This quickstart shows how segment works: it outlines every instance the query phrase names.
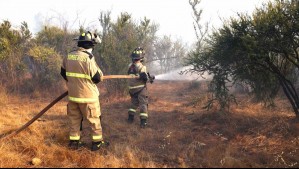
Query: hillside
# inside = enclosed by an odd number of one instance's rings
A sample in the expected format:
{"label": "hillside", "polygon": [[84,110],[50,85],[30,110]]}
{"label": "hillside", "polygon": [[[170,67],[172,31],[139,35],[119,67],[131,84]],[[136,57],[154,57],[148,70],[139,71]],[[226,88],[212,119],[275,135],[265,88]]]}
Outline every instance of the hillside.
{"label": "hillside", "polygon": [[[277,100],[278,107],[274,109],[265,109],[263,105],[250,102],[250,98],[242,97],[238,106],[231,107],[231,113],[223,113],[213,109],[208,111],[201,109],[207,99],[204,84],[186,82],[158,81],[153,84],[149,84],[150,99],[149,110],[149,126],[145,129],[139,128],[139,118],[132,124],[126,123],[127,111],[130,102],[128,97],[124,98],[105,98],[105,92],[101,96],[102,118],[104,137],[110,141],[111,146],[98,152],[91,152],[88,146],[79,151],[72,151],[67,148],[68,140],[68,120],[66,114],[66,100],[61,101],[52,108],[41,118],[25,130],[11,139],[4,142],[0,140],[0,168],[13,168],[20,167],[29,168],[34,167],[99,168],[106,167],[110,168],[123,167],[163,167],[167,168],[174,167],[207,167],[211,168],[218,167],[231,167],[235,168],[244,167],[274,167],[299,168],[299,123],[294,119],[294,115],[285,100]],[[1,105],[0,112],[0,134],[16,129],[23,125],[53,100],[48,98],[37,99],[27,98],[17,98],[8,95],[5,99],[0,100]],[[41,158],[42,162],[39,166],[33,166],[30,161],[35,157]]]}

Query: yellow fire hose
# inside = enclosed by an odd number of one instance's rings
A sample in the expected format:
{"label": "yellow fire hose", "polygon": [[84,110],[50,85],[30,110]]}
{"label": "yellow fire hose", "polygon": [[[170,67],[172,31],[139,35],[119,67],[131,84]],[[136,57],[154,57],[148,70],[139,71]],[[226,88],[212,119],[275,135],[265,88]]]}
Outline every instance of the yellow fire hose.
{"label": "yellow fire hose", "polygon": [[[7,133],[0,135],[0,140],[3,140],[8,139],[16,135],[28,127],[45,113],[58,102],[68,95],[68,92],[65,92],[53,101],[40,112],[29,121],[21,127],[18,129],[14,131],[11,131]],[[103,76],[104,81],[105,80],[110,79],[128,79],[139,78],[135,76],[125,75],[105,75],[107,76]]]}
{"label": "yellow fire hose", "polygon": [[104,80],[109,79],[129,79],[140,78],[138,76],[124,75],[107,75],[103,76],[103,78]]}

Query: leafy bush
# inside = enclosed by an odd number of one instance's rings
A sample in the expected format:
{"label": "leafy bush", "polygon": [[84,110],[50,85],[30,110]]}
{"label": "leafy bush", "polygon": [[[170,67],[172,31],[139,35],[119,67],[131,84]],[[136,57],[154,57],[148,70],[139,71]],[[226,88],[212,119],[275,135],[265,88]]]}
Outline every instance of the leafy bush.
{"label": "leafy bush", "polygon": [[24,61],[26,63],[28,70],[32,75],[32,79],[29,80],[35,85],[33,86],[38,86],[42,88],[55,86],[56,83],[57,85],[57,81],[61,80],[60,73],[59,75],[62,60],[62,56],[61,56],[52,48],[41,46],[35,46],[28,51],[28,55]]}

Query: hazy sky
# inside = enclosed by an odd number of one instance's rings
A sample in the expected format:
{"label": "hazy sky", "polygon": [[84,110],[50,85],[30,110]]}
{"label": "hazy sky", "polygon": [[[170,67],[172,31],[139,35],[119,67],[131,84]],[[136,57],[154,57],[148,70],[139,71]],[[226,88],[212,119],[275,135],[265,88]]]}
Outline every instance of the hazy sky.
{"label": "hazy sky", "polygon": [[[27,22],[31,31],[35,32],[39,30],[41,25],[46,21],[50,23],[61,23],[61,21],[68,21],[69,28],[74,29],[78,29],[80,24],[91,28],[99,27],[98,19],[101,11],[112,11],[112,16],[114,20],[122,12],[127,12],[132,15],[134,19],[139,20],[145,17],[161,25],[157,35],[170,35],[174,38],[182,39],[185,42],[191,43],[195,41],[195,34],[192,23],[193,23],[192,10],[188,0],[87,0],[89,1],[76,0],[6,0],[8,1],[0,0],[0,21],[8,20],[16,27],[20,26],[23,21]],[[231,16],[235,16],[237,12],[244,12],[251,13],[257,7],[261,7],[262,4],[271,0],[202,0],[200,6],[203,10],[203,21],[210,21],[211,24],[217,27],[222,24],[218,17],[227,18]]]}

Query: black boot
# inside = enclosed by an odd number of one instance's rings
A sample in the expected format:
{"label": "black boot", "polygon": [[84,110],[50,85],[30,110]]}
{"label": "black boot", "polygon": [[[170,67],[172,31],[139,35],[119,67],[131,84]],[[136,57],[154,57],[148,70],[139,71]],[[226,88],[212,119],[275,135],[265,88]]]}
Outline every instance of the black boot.
{"label": "black boot", "polygon": [[128,123],[133,123],[134,119],[134,115],[129,114],[128,119]]}
{"label": "black boot", "polygon": [[141,119],[140,123],[140,127],[143,128],[145,128],[147,125],[147,119]]}
{"label": "black boot", "polygon": [[102,141],[98,142],[92,142],[91,152],[92,151],[96,151],[102,148],[103,147],[108,147],[110,143],[107,141]]}
{"label": "black boot", "polygon": [[85,143],[83,143],[78,140],[70,140],[69,143],[68,147],[73,150],[77,150],[85,145],[83,144]]}

